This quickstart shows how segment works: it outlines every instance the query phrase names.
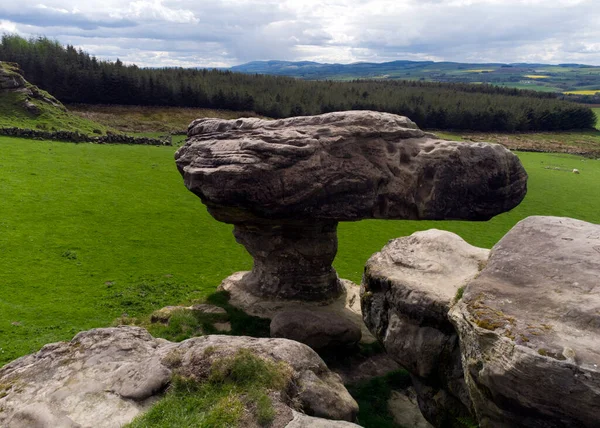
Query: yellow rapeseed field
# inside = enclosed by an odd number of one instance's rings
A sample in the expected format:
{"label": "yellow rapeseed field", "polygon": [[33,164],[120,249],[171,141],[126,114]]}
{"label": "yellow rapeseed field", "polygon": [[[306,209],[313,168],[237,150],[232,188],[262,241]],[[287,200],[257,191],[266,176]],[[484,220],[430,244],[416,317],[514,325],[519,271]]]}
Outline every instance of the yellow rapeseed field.
{"label": "yellow rapeseed field", "polygon": [[565,94],[585,95],[593,95],[599,92],[600,92],[600,89],[596,89],[592,90],[579,90],[562,92]]}

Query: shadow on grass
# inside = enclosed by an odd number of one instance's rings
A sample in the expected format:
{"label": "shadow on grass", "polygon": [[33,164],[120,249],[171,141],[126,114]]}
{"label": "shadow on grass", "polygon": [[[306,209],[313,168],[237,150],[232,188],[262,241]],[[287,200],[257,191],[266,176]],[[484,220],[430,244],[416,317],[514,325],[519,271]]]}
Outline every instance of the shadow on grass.
{"label": "shadow on grass", "polygon": [[391,396],[393,390],[400,390],[405,389],[411,385],[410,377],[407,371],[402,369],[391,372],[384,376],[375,378],[368,381],[358,383],[347,387],[350,393],[357,402],[359,406],[358,423],[365,428],[398,428],[398,425],[394,423],[393,418],[388,409],[388,401]]}

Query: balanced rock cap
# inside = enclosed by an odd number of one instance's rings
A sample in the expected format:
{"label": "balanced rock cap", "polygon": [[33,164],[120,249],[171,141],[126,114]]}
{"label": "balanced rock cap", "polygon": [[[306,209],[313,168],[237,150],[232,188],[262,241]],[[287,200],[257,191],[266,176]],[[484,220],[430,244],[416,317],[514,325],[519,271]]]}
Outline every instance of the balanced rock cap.
{"label": "balanced rock cap", "polygon": [[392,114],[370,111],[347,111],[277,120],[246,118],[234,120],[198,119],[189,126],[187,143],[175,154],[177,166],[189,190],[199,196],[217,220],[232,223],[270,221],[300,221],[311,220],[351,221],[369,218],[388,219],[451,219],[486,220],[519,204],[526,194],[527,175],[518,158],[503,146],[496,144],[444,141],[422,131],[408,118]]}

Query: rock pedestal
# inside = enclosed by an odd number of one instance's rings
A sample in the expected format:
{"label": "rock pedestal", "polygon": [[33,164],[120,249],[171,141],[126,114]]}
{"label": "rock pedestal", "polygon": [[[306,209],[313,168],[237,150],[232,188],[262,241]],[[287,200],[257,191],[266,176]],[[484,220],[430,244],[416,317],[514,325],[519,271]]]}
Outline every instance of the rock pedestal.
{"label": "rock pedestal", "polygon": [[[361,288],[350,281],[342,279],[340,281],[342,292],[339,297],[323,301],[316,301],[281,299],[268,299],[249,292],[244,278],[251,272],[237,272],[227,278],[219,285],[218,290],[227,292],[230,297],[229,303],[250,315],[268,319],[272,319],[282,312],[293,310],[317,311],[337,317],[342,317],[357,326],[361,331],[361,343],[371,343],[376,340],[369,331],[362,320],[359,292]],[[327,335],[328,328],[324,325],[321,333]]]}
{"label": "rock pedestal", "polygon": [[235,238],[246,247],[255,260],[253,271],[241,280],[248,292],[267,299],[292,299],[325,301],[343,293],[331,264],[336,252],[336,226],[338,221],[354,221],[367,218],[390,219],[449,219],[486,220],[517,205],[525,196],[527,176],[517,157],[500,145],[444,141],[422,131],[408,118],[387,113],[367,111],[348,111],[277,120],[250,118],[233,120],[199,119],[190,124],[187,142],[175,154],[177,166],[188,189],[199,196],[214,219],[235,225]]}
{"label": "rock pedestal", "polygon": [[250,293],[268,298],[305,300],[314,301],[331,299],[340,295],[342,287],[332,264],[337,251],[337,222],[313,222],[311,223],[279,224],[235,224],[234,231],[235,240],[243,245],[252,256],[254,260],[253,270],[244,276],[244,283]]}

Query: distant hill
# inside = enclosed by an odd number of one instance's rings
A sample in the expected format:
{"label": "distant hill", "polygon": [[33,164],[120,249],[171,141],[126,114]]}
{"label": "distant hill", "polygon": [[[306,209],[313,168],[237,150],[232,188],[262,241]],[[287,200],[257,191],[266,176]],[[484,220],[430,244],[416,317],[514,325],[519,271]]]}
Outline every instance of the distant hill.
{"label": "distant hill", "polygon": [[390,80],[414,80],[457,83],[486,83],[502,86],[551,92],[584,91],[593,94],[597,89],[600,93],[600,67],[581,64],[564,64],[554,65],[530,63],[467,63],[399,60],[390,62],[378,63],[361,62],[349,64],[331,64],[306,61],[297,62],[285,61],[256,61],[232,67],[231,71],[247,73],[289,76],[309,80],[344,80],[367,79]]}

